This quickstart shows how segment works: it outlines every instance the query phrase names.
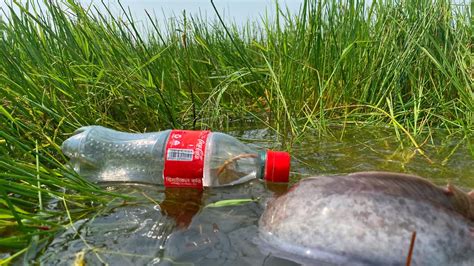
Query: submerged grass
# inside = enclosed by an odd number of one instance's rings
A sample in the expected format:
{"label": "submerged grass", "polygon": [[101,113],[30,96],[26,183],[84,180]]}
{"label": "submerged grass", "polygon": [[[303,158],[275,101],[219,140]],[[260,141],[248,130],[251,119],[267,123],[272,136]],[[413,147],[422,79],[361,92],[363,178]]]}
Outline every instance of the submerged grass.
{"label": "submerged grass", "polygon": [[[99,208],[110,197],[63,166],[65,161],[58,145],[75,129],[83,125],[98,124],[129,131],[155,131],[167,128],[211,128],[222,131],[230,124],[252,121],[275,130],[288,145],[304,136],[305,132],[317,130],[322,131],[330,124],[371,124],[392,125],[401,139],[407,139],[422,152],[420,143],[433,128],[444,128],[452,132],[459,132],[472,141],[474,119],[472,6],[452,6],[449,1],[342,1],[331,0],[304,1],[298,14],[292,16],[282,8],[278,9],[274,20],[265,18],[257,24],[248,24],[241,28],[218,21],[212,24],[199,18],[186,16],[170,22],[167,29],[161,29],[153,16],[149,15],[151,28],[145,33],[138,30],[138,25],[124,7],[122,17],[113,17],[109,9],[103,12],[93,6],[83,8],[74,0],[59,3],[44,0],[45,10],[38,9],[30,0],[4,11],[9,14],[0,18],[0,251],[24,253],[27,245],[43,240],[59,229]],[[68,207],[68,218],[61,212],[52,210]]]}

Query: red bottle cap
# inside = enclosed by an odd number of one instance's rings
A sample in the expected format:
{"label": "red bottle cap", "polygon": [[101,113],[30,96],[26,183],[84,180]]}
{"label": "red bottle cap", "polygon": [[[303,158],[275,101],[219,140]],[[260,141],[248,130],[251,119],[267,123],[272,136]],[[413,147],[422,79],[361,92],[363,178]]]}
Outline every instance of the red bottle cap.
{"label": "red bottle cap", "polygon": [[266,159],[264,177],[265,181],[276,182],[289,182],[290,157],[287,152],[274,151],[268,150],[266,155]]}

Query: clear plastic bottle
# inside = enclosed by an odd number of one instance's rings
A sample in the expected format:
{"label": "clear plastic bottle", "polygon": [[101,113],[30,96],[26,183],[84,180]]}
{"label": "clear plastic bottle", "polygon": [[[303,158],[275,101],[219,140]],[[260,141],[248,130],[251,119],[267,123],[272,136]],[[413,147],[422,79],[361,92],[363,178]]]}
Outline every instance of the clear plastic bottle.
{"label": "clear plastic bottle", "polygon": [[125,133],[99,126],[86,126],[75,131],[73,136],[66,140],[62,145],[63,153],[70,158],[70,162],[76,172],[94,182],[132,182],[156,184],[163,184],[168,187],[193,187],[198,188],[231,185],[240,183],[256,178],[274,182],[288,182],[290,158],[287,152],[263,151],[255,151],[247,145],[226,134],[207,131],[171,130],[149,133]]}

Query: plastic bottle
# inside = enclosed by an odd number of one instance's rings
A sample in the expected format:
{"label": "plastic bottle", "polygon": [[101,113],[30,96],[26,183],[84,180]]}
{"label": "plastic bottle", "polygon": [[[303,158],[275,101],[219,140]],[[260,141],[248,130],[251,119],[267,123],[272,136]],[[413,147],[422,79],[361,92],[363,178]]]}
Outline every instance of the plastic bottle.
{"label": "plastic bottle", "polygon": [[168,187],[191,187],[198,188],[231,185],[244,182],[251,179],[258,178],[273,182],[288,182],[290,162],[289,154],[285,152],[267,151],[256,151],[232,137],[226,134],[207,131],[169,130],[158,132],[137,134],[121,132],[99,126],[86,126],[75,131],[73,136],[62,143],[62,151],[70,158],[70,162],[76,172],[94,182],[133,182],[157,184],[163,184]]}

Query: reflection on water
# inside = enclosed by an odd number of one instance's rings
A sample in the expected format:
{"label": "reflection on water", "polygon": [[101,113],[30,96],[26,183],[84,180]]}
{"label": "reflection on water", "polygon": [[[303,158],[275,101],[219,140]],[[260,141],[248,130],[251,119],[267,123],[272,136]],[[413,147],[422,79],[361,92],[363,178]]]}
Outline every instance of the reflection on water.
{"label": "reflection on water", "polygon": [[[112,265],[158,264],[165,265],[291,265],[292,262],[274,257],[261,250],[256,243],[258,220],[267,201],[277,194],[283,193],[287,187],[254,181],[228,188],[207,189],[202,192],[183,189],[164,189],[156,186],[128,185],[114,186],[108,188],[117,192],[136,196],[136,200],[127,202],[119,201],[111,202],[104,211],[93,216],[76,222],[74,227],[60,233],[49,245],[43,255],[38,256],[37,260],[45,264],[70,265],[81,258],[77,254],[84,254],[84,262],[89,265],[105,263]],[[409,145],[401,148],[396,137],[390,129],[371,128],[346,129],[341,137],[341,130],[332,130],[332,134],[322,136],[306,137],[304,141],[293,146],[292,177],[294,182],[309,175],[344,173],[371,170],[387,170],[417,174],[428,178],[441,185],[450,181],[462,187],[474,187],[473,155],[469,151],[472,140],[449,138],[442,134],[435,135],[422,146],[427,156],[422,156]],[[275,135],[266,130],[232,131],[231,134],[261,147],[275,148]],[[259,199],[255,201],[234,206],[212,208],[204,206],[224,199]]]}
{"label": "reflection on water", "polygon": [[[89,219],[80,220],[74,224],[75,230],[71,228],[55,238],[39,261],[44,264],[70,265],[77,259],[77,255],[83,253],[85,262],[91,265],[106,263],[113,265],[138,265],[149,264],[172,265],[176,263],[182,264],[215,265],[247,265],[262,264],[273,265],[280,263],[288,265],[287,261],[275,258],[268,259],[266,255],[262,254],[254,242],[257,234],[257,224],[265,201],[272,196],[272,191],[261,182],[253,181],[236,187],[207,190],[202,193],[198,191],[185,189],[181,191],[179,189],[167,190],[151,186],[117,186],[113,188],[115,192],[126,193],[137,197],[138,201],[122,203],[111,203],[107,211]],[[203,208],[207,204],[230,198],[261,198],[261,200],[236,206],[212,208]],[[282,190],[281,186],[276,189]]]}

